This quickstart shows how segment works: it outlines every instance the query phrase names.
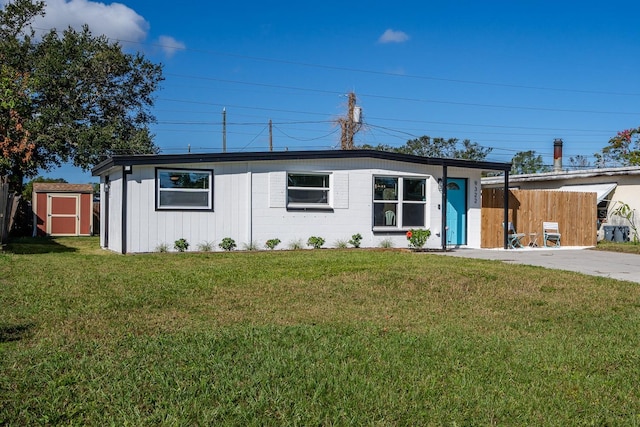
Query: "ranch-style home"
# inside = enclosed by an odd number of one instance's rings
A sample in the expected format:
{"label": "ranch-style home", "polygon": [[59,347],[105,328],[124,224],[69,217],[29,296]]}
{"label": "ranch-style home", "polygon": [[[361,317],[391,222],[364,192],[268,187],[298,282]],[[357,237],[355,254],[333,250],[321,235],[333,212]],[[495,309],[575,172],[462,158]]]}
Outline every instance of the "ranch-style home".
{"label": "ranch-style home", "polygon": [[425,248],[470,247],[479,249],[481,238],[481,175],[483,171],[504,172],[506,188],[511,164],[425,157],[370,150],[325,150],[321,151],[301,151],[160,155],[129,155],[115,156],[100,163],[93,170],[93,175],[100,177],[101,197],[100,239],[102,247],[120,253],[154,252],[163,246],[172,250],[176,240],[185,239],[191,251],[206,243],[219,251],[218,244],[225,238],[232,238],[239,247],[252,245],[262,248],[267,240],[277,238],[282,242],[276,249],[286,249],[297,243],[305,247],[309,236],[325,238],[325,247],[331,247],[340,241],[345,242],[358,232],[362,237],[361,247],[378,247],[383,242],[398,247],[407,247],[406,231],[418,228],[432,230]]}

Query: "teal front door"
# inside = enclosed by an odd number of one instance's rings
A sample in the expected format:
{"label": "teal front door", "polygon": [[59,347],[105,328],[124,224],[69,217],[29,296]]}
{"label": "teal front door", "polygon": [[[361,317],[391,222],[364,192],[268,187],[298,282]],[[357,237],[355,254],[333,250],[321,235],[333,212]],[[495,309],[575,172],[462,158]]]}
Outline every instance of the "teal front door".
{"label": "teal front door", "polygon": [[446,187],[447,193],[447,203],[446,220],[447,232],[446,241],[447,245],[467,245],[467,205],[466,201],[467,189],[467,180],[462,178],[448,178]]}

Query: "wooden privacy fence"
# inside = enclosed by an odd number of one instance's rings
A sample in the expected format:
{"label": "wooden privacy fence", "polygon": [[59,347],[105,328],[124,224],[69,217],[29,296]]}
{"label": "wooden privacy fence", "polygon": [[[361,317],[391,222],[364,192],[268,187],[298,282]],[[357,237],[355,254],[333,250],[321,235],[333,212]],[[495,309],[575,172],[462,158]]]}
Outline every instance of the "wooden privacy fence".
{"label": "wooden privacy fence", "polygon": [[[530,233],[537,233],[537,242],[539,246],[543,246],[542,231],[542,223],[546,221],[558,222],[562,246],[595,246],[597,229],[597,193],[536,190],[509,190],[509,221],[514,223],[517,232],[527,234],[522,240],[524,244],[528,244],[533,237]],[[504,220],[504,193],[502,189],[482,189],[481,238],[481,248],[495,248],[504,246],[503,224]]]}

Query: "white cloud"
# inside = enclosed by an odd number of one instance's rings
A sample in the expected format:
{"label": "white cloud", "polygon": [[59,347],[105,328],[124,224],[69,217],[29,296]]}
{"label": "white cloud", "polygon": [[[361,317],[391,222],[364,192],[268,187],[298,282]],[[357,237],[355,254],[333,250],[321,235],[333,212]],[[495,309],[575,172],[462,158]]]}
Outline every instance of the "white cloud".
{"label": "white cloud", "polygon": [[392,29],[387,29],[380,37],[378,40],[379,43],[401,43],[409,40],[409,35],[402,31],[396,31]]}
{"label": "white cloud", "polygon": [[158,38],[158,44],[165,54],[169,58],[173,56],[176,52],[176,51],[185,49],[186,47],[184,43],[178,41],[172,37],[163,35]]}
{"label": "white cloud", "polygon": [[[121,3],[114,3],[108,4],[87,0],[47,0],[45,6],[45,16],[36,18],[33,24],[36,34],[47,32],[51,29],[62,31],[70,27],[79,30],[86,24],[94,36],[103,35],[126,46],[128,42],[135,43],[144,42],[148,35],[150,25],[142,16],[129,7]],[[160,36],[157,43],[167,57],[171,57],[178,51],[186,48],[185,44],[169,36]],[[7,4],[12,0],[0,0],[1,7]]]}
{"label": "white cloud", "polygon": [[70,26],[77,30],[81,29],[82,25],[87,24],[94,35],[104,35],[112,39],[122,41],[141,42],[146,38],[149,27],[149,23],[132,9],[120,3],[112,3],[108,5],[101,3],[84,0],[47,0],[45,8],[46,15],[42,18],[37,18],[34,23],[35,27],[47,30],[54,28],[63,30]]}

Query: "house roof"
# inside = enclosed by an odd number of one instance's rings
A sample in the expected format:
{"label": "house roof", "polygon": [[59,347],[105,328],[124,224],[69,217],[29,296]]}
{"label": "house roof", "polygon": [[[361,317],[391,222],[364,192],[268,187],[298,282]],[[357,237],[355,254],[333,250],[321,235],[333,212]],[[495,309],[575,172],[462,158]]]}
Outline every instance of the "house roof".
{"label": "house roof", "polygon": [[[582,170],[562,171],[531,174],[511,175],[509,177],[510,184],[521,182],[549,181],[563,180],[581,178],[606,177],[610,177],[622,175],[640,175],[640,166],[626,166],[628,167],[605,168],[601,168]],[[486,177],[481,180],[483,185],[502,184],[504,181],[504,177],[500,176],[494,177]]]}
{"label": "house roof", "polygon": [[93,176],[99,175],[117,166],[154,165],[162,165],[192,163],[216,163],[260,161],[312,160],[321,159],[344,159],[367,158],[396,161],[429,165],[436,165],[498,171],[509,171],[512,163],[476,161],[446,158],[435,158],[373,150],[314,150],[310,151],[251,152],[228,153],[188,154],[129,155],[117,155],[107,159],[94,167],[92,171]]}
{"label": "house roof", "polygon": [[33,183],[33,193],[52,192],[62,192],[66,193],[70,192],[77,193],[93,193],[94,189],[92,184],[80,184],[58,183]]}

